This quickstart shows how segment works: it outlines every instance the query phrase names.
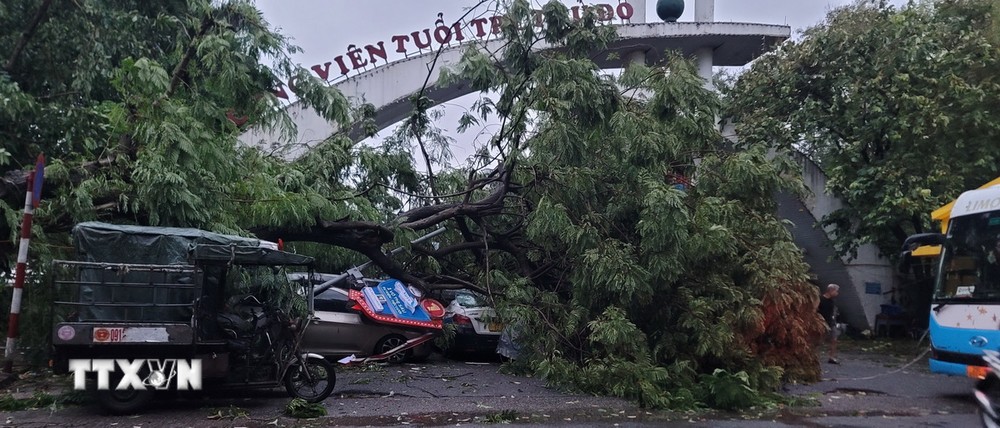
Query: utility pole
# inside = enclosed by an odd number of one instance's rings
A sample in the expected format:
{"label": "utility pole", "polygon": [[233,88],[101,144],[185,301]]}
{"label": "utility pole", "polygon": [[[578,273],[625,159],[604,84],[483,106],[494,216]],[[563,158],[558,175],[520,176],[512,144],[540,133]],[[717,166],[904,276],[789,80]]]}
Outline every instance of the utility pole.
{"label": "utility pole", "polygon": [[16,348],[16,340],[19,335],[19,316],[27,265],[28,246],[30,242],[33,212],[39,205],[44,174],[44,166],[45,160],[44,155],[40,154],[37,159],[35,170],[28,176],[24,212],[22,223],[17,260],[9,318],[7,340],[6,338],[4,371],[10,374],[13,370],[13,361]]}

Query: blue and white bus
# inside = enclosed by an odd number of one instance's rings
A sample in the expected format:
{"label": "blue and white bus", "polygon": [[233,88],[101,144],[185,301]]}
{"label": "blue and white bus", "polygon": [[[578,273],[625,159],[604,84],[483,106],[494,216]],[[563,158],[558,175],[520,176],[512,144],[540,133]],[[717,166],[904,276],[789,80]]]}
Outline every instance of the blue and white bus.
{"label": "blue and white bus", "polygon": [[982,357],[984,349],[1000,350],[1000,186],[992,182],[982,188],[965,192],[950,206],[950,214],[943,218],[946,234],[923,234],[911,236],[904,245],[904,249],[911,249],[919,245],[940,245],[940,254],[936,271],[929,321],[929,332],[931,351],[930,366],[931,372],[980,378],[985,376],[987,369]]}

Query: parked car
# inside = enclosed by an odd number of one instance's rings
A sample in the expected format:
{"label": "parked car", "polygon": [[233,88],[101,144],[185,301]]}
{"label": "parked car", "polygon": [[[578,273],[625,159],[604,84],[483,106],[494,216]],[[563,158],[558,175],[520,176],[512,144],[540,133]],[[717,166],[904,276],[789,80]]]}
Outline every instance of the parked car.
{"label": "parked car", "polygon": [[447,324],[454,324],[456,331],[453,343],[449,352],[495,353],[503,328],[489,302],[487,296],[472,290],[464,289],[456,290],[435,290],[431,296],[446,306],[443,322]]}
{"label": "parked car", "polygon": [[[384,353],[414,338],[421,336],[423,333],[377,323],[366,319],[359,313],[351,309],[347,292],[344,288],[332,287],[315,296],[314,303],[315,315],[319,320],[307,329],[302,340],[302,349],[329,357],[341,357],[353,355],[359,358]],[[392,363],[423,360],[431,353],[431,347],[425,344],[395,355],[388,360]],[[321,274],[314,277],[320,279],[333,276],[326,274]]]}

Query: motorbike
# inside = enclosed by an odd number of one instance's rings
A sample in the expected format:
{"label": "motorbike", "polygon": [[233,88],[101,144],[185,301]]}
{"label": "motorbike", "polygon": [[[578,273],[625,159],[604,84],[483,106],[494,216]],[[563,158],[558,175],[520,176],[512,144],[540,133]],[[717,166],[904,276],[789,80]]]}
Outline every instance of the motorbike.
{"label": "motorbike", "polygon": [[978,412],[983,426],[989,428],[996,428],[1000,427],[1000,352],[989,350],[984,350],[983,358],[989,369],[985,377],[977,382],[974,391],[974,395],[978,405]]}
{"label": "motorbike", "polygon": [[138,413],[150,403],[155,394],[203,393],[213,390],[284,387],[289,396],[316,403],[331,395],[336,381],[333,365],[322,356],[301,351],[299,344],[306,329],[314,320],[312,283],[287,281],[286,268],[312,273],[313,258],[269,247],[255,240],[188,229],[90,224],[73,229],[81,260],[55,260],[50,268],[54,297],[52,308],[52,367],[56,373],[74,373],[96,397],[99,405],[110,414]]}
{"label": "motorbike", "polygon": [[334,369],[329,361],[314,354],[301,354],[298,346],[310,322],[310,318],[302,317],[292,318],[284,311],[261,302],[257,296],[247,295],[241,297],[234,311],[238,318],[234,320],[231,314],[218,314],[217,319],[225,334],[228,347],[236,358],[231,360],[230,377],[234,380],[247,384],[262,382],[266,384],[273,379],[282,379],[288,395],[317,403],[330,395],[335,383]]}

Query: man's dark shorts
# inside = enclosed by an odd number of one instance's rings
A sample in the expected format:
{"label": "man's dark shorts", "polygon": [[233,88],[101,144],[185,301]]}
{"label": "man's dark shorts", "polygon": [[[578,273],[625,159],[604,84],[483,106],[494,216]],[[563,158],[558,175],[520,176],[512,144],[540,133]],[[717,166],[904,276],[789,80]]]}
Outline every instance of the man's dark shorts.
{"label": "man's dark shorts", "polygon": [[840,330],[837,326],[836,324],[832,325],[828,325],[828,326],[827,338],[830,340],[834,340],[838,338],[840,334]]}

